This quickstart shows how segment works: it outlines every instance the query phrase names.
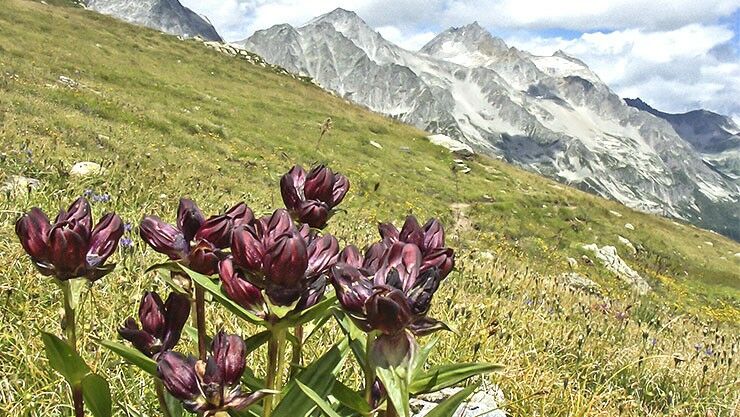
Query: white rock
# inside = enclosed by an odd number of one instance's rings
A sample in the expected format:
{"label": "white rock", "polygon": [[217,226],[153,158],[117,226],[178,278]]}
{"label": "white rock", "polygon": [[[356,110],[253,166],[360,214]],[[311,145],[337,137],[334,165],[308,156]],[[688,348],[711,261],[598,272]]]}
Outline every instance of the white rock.
{"label": "white rock", "polygon": [[734,255],[735,258],[740,258],[740,252],[736,253]]}
{"label": "white rock", "polygon": [[620,235],[618,235],[618,239],[620,243],[628,249],[632,255],[634,255],[638,252],[634,246],[629,240],[624,237]]}
{"label": "white rock", "polygon": [[578,264],[577,260],[571,257],[567,257],[567,262],[570,268],[573,269],[577,268]]}
{"label": "white rock", "polygon": [[601,287],[595,282],[577,273],[573,272],[568,272],[560,275],[560,279],[568,286],[572,288],[577,290],[581,290],[588,293],[595,294],[600,294]]}
{"label": "white rock", "polygon": [[626,223],[624,227],[629,230],[635,230],[635,227],[630,223]]}
{"label": "white rock", "polygon": [[708,246],[712,247],[714,246],[712,242],[706,241],[703,243]]}
{"label": "white rock", "polygon": [[[470,396],[469,400],[461,404],[452,416],[455,417],[506,417],[506,413],[500,409],[500,404],[504,403],[504,396],[502,391],[497,387],[493,386],[488,389],[477,392]],[[447,388],[435,393],[427,394],[409,401],[412,409],[412,417],[423,417],[427,415],[443,400],[455,394],[461,390],[460,388]]]}
{"label": "white rock", "polygon": [[442,134],[436,134],[427,137],[431,143],[447,148],[450,152],[458,154],[465,157],[469,157],[475,154],[472,148],[468,145],[464,143],[457,140],[453,139],[446,135]]}
{"label": "white rock", "polygon": [[614,216],[620,218],[623,216],[622,214],[616,211],[611,210],[608,212]]}
{"label": "white rock", "polygon": [[79,162],[73,165],[69,172],[70,176],[82,176],[101,175],[105,173],[105,169],[101,165],[94,162],[85,161],[83,162]]}
{"label": "white rock", "polygon": [[17,175],[10,175],[5,181],[0,189],[0,193],[8,194],[12,197],[17,197],[29,194],[32,191],[40,187],[41,183],[39,180]]}
{"label": "white rock", "polygon": [[370,142],[369,140],[369,144],[379,149],[383,149],[383,146],[380,144],[376,142],[371,140]]}
{"label": "white rock", "polygon": [[583,249],[594,252],[596,256],[604,265],[607,269],[614,273],[620,278],[635,288],[641,296],[652,290],[649,284],[634,270],[626,264],[618,254],[615,246],[604,246],[600,248],[595,244],[583,245]]}

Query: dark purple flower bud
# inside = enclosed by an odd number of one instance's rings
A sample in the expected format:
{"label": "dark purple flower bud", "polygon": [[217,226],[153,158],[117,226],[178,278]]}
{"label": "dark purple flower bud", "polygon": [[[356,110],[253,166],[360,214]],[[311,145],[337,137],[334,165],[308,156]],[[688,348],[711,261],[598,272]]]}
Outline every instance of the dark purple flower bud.
{"label": "dark purple flower bud", "polygon": [[183,233],[186,242],[192,241],[200,227],[202,226],[205,221],[205,217],[194,201],[185,198],[181,198],[178,209],[177,220],[178,229]]}
{"label": "dark purple flower bud", "polygon": [[229,217],[225,215],[213,217],[204,222],[202,226],[198,230],[194,237],[195,241],[205,240],[213,244],[217,248],[223,249],[229,247],[231,243],[233,222]]}
{"label": "dark purple flower bud", "polygon": [[399,277],[402,291],[407,291],[414,285],[418,276],[422,259],[421,253],[417,245],[404,243],[398,241],[387,252],[385,260],[375,275],[375,285],[385,285],[387,277],[392,270],[396,270]]}
{"label": "dark purple flower bud", "polygon": [[319,236],[316,231],[312,229],[310,225],[303,223],[300,227],[298,231],[299,235],[303,238],[307,245],[311,243],[315,239]]}
{"label": "dark purple flower bud", "polygon": [[128,318],[119,332],[120,336],[129,341],[140,351],[150,357],[154,357],[161,352],[172,349],[176,345],[180,338],[182,330],[189,317],[190,307],[190,301],[187,296],[172,292],[164,304],[159,295],[153,292],[146,292],[141,301],[138,314],[142,327],[141,331],[133,318]]}
{"label": "dark purple flower bud", "polygon": [[388,244],[391,244],[395,242],[399,239],[400,232],[398,230],[393,224],[389,223],[379,223],[378,228],[382,240]]}
{"label": "dark purple flower bud", "polygon": [[342,307],[351,314],[358,316],[364,314],[365,304],[373,293],[372,285],[372,281],[364,276],[358,269],[348,264],[338,263],[332,270],[332,283],[335,289],[338,300]]}
{"label": "dark purple flower bud", "polygon": [[338,258],[338,262],[344,263],[358,269],[362,268],[363,264],[363,257],[357,247],[353,245],[349,245],[343,249],[340,253]]}
{"label": "dark purple flower bud", "polygon": [[424,316],[417,319],[408,326],[408,329],[416,336],[424,336],[440,330],[450,331],[450,328],[444,323],[440,321],[426,316]]}
{"label": "dark purple flower bud", "polygon": [[246,352],[245,344],[241,338],[235,335],[228,335],[223,332],[219,332],[213,339],[212,346],[213,359],[220,370],[225,385],[230,386],[236,385],[244,371],[246,364],[245,360]]}
{"label": "dark purple flower bud", "polygon": [[232,227],[238,227],[247,224],[252,224],[255,220],[254,213],[244,202],[240,202],[228,210],[225,215],[232,220]]}
{"label": "dark purple flower bud", "polygon": [[339,245],[335,237],[328,234],[312,241],[308,246],[307,250],[308,262],[308,266],[305,272],[305,277],[312,278],[324,274],[336,263],[339,249]]}
{"label": "dark purple flower bud", "polygon": [[399,235],[399,240],[403,242],[410,243],[417,245],[420,249],[423,248],[424,238],[424,232],[418,222],[414,216],[407,216],[407,217]]}
{"label": "dark purple flower bud", "polygon": [[120,239],[123,235],[124,229],[121,219],[116,214],[108,213],[102,217],[92,232],[88,251],[86,255],[86,259],[89,266],[93,268],[103,264],[117,248]]}
{"label": "dark purple flower bud", "polygon": [[92,226],[92,217],[89,202],[84,197],[80,197],[71,204],[67,211],[61,210],[55,221],[56,224],[67,222],[71,225],[70,227],[86,241],[89,239]]}
{"label": "dark purple flower bud", "polygon": [[221,280],[223,288],[229,298],[241,306],[253,312],[257,315],[261,317],[265,316],[264,300],[260,289],[252,284],[241,276],[241,273],[236,270],[233,260],[230,256],[219,263],[219,276]]}
{"label": "dark purple flower bud", "polygon": [[148,333],[142,330],[140,330],[136,322],[133,318],[129,317],[124,323],[123,327],[118,329],[118,333],[122,338],[127,340],[138,350],[148,356],[152,357],[152,348],[156,346],[156,350],[159,350],[157,339]]}
{"label": "dark purple flower bud", "polygon": [[386,334],[395,334],[403,331],[412,320],[412,313],[406,297],[403,292],[397,289],[386,286],[375,287],[374,293],[367,300],[365,304],[365,309],[367,316],[367,321],[372,328],[380,331]]}
{"label": "dark purple flower bud", "polygon": [[436,219],[432,218],[423,226],[424,234],[423,243],[421,247],[422,251],[428,251],[434,249],[444,248],[445,244],[445,233],[442,224]]}
{"label": "dark purple flower bud", "polygon": [[382,265],[385,259],[388,248],[384,243],[378,242],[370,246],[366,251],[362,267],[371,274],[375,274]]}
{"label": "dark purple flower bud", "polygon": [[311,200],[317,200],[323,202],[331,202],[332,200],[334,175],[331,170],[323,165],[320,165],[315,167],[307,174],[304,186],[304,194],[306,199]]}
{"label": "dark purple flower bud", "polygon": [[300,236],[284,236],[277,241],[269,250],[264,257],[264,271],[271,284],[283,287],[298,287],[308,266],[308,258],[306,245]]}
{"label": "dark purple flower bud", "polygon": [[384,400],[385,400],[387,396],[387,392],[384,386],[380,380],[376,378],[372,386],[371,391],[371,396],[372,402],[371,407],[374,409],[381,405]]}
{"label": "dark purple flower bud", "polygon": [[402,331],[394,334],[381,334],[373,341],[368,353],[371,366],[384,368],[397,367],[407,367],[418,351],[418,345],[414,337],[406,331]]}
{"label": "dark purple flower bud", "polygon": [[86,269],[85,257],[87,250],[87,244],[80,235],[70,228],[67,222],[55,226],[50,230],[49,247],[49,262],[54,265],[54,273],[60,280],[65,280],[82,276],[87,272]]}
{"label": "dark purple flower bud", "polygon": [[168,255],[172,259],[181,259],[186,258],[189,251],[189,242],[181,231],[174,227],[162,221],[159,217],[153,216],[147,216],[142,221],[140,227],[140,234],[143,240],[149,244],[155,251]]}
{"label": "dark purple flower bud", "polygon": [[139,316],[143,330],[158,339],[162,339],[164,337],[166,320],[164,312],[164,304],[159,295],[153,292],[146,292],[141,301],[139,311]]}
{"label": "dark purple flower bud", "polygon": [[201,394],[199,386],[198,377],[195,371],[195,361],[191,358],[186,358],[182,355],[175,352],[168,351],[159,356],[157,368],[159,377],[168,391],[177,398],[183,401],[193,401]]}
{"label": "dark purple flower bud", "polygon": [[298,221],[302,223],[305,223],[314,228],[324,228],[329,218],[329,207],[323,202],[314,200],[310,200],[301,203],[297,211],[296,209]]}
{"label": "dark purple flower bud", "polygon": [[407,297],[411,308],[412,314],[419,316],[423,316],[427,314],[431,305],[431,301],[434,294],[437,291],[442,280],[442,277],[437,269],[434,268],[422,273],[417,282],[407,293]]}
{"label": "dark purple flower bud", "polygon": [[218,264],[220,260],[217,248],[208,241],[202,240],[196,246],[192,248],[187,259],[187,266],[191,269],[204,275],[212,275],[218,273]]}
{"label": "dark purple flower bud", "polygon": [[235,263],[241,267],[251,271],[261,271],[262,267],[262,261],[265,254],[265,247],[257,236],[257,231],[249,225],[235,229],[233,235],[231,248]]}
{"label": "dark purple flower bud", "polygon": [[335,207],[340,204],[343,200],[349,189],[350,185],[349,181],[344,175],[338,174],[334,174],[334,181],[331,201],[329,203],[330,207]]}
{"label": "dark purple flower bud", "polygon": [[325,293],[327,284],[326,276],[323,275],[316,278],[304,289],[294,310],[297,311],[302,311],[315,305],[322,299]]}
{"label": "dark purple flower bud", "polygon": [[36,261],[45,261],[48,257],[48,236],[51,226],[47,217],[39,208],[33,208],[29,213],[22,216],[16,223],[15,230],[25,251]]}
{"label": "dark purple flower bud", "polygon": [[296,165],[281,177],[280,185],[282,198],[285,205],[289,210],[294,211],[298,209],[303,199],[301,194],[304,187],[306,174],[304,170],[301,166]]}
{"label": "dark purple flower bud", "polygon": [[439,248],[437,249],[433,249],[426,253],[421,266],[421,272],[424,272],[430,269],[434,268],[438,269],[441,278],[445,278],[452,270],[455,264],[453,250],[449,248]]}

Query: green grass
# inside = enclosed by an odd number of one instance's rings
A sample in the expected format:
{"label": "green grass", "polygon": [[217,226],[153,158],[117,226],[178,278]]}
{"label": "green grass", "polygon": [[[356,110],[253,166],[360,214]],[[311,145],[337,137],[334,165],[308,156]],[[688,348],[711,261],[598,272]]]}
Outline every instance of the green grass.
{"label": "green grass", "polygon": [[[442,286],[433,313],[461,331],[446,336],[434,361],[492,360],[507,364],[507,371],[490,379],[505,391],[510,412],[515,416],[624,415],[732,415],[739,401],[737,356],[740,298],[740,244],[685,224],[641,213],[481,156],[470,162],[471,174],[453,174],[451,154],[424,139],[425,133],[347,103],[314,86],[205,48],[196,41],[184,41],[79,9],[5,0],[0,15],[0,176],[18,174],[41,179],[43,186],[26,197],[0,197],[0,416],[52,416],[69,414],[67,392],[61,378],[47,368],[38,331],[59,329],[60,291],[47,279],[36,275],[12,232],[15,219],[34,205],[52,213],[88,189],[112,194],[111,203],[93,205],[96,216],[113,209],[134,224],[145,214],[158,214],[172,221],[179,196],[194,197],[206,212],[214,213],[241,199],[262,214],[281,206],[277,180],[293,164],[325,163],[347,175],[353,183],[348,198],[328,229],[344,243],[367,243],[376,237],[375,224],[388,219],[399,223],[410,212],[423,219],[436,215],[448,226],[449,242],[459,253],[459,267]],[[149,380],[94,344],[93,337],[112,339],[119,324],[134,312],[141,292],[151,288],[167,289],[163,282],[143,270],[160,258],[135,238],[135,248],[117,254],[118,269],[85,293],[80,322],[85,358],[112,382],[118,416],[157,415]],[[608,300],[568,290],[554,278],[568,269],[566,257],[582,258],[582,244],[615,245],[628,264],[648,279],[656,292],[640,299],[603,267],[580,264],[576,270],[602,284]],[[102,163],[109,172],[103,177],[79,179],[66,175],[72,163],[85,160]],[[239,325],[215,306],[209,306],[210,331],[222,327],[248,335],[253,329]],[[317,353],[335,333],[326,330],[307,350]],[[329,116],[335,125],[318,147],[319,126]],[[642,249],[631,257],[618,242],[620,234]],[[80,83],[73,89],[58,82],[61,75]],[[626,310],[630,319],[620,320],[615,317]],[[369,145],[370,139],[383,145],[383,150]],[[676,366],[673,354],[687,359]],[[262,367],[256,355],[251,365]]]}

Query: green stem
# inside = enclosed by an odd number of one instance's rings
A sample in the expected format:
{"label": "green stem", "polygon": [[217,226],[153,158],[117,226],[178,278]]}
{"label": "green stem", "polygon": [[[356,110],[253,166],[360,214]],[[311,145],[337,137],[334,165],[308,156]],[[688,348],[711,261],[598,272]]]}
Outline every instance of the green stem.
{"label": "green stem", "polygon": [[172,417],[165,398],[164,389],[162,381],[158,378],[154,376],[155,389],[158,400],[160,405],[160,409],[162,413],[163,417]]}
{"label": "green stem", "polygon": [[[266,381],[265,385],[267,389],[280,391],[282,384],[282,376],[285,359],[285,329],[273,329],[271,338],[268,342],[268,361]],[[264,406],[263,417],[269,417],[272,413],[278,394],[265,397],[264,402]]]}
{"label": "green stem", "polygon": [[[77,345],[76,324],[75,311],[72,305],[72,300],[71,285],[69,280],[61,282],[60,286],[62,287],[65,316],[64,319],[64,330],[67,342],[74,352],[77,353]],[[74,417],[84,417],[84,406],[83,395],[81,386],[77,386],[75,387],[71,387],[74,410]]]}
{"label": "green stem", "polygon": [[292,360],[290,372],[291,379],[298,371],[302,365],[302,356],[303,338],[304,334],[302,325],[299,325],[294,328],[294,335],[297,343],[292,346],[292,354],[291,358]]}
{"label": "green stem", "polygon": [[[370,408],[370,409],[374,409],[372,394],[372,389],[376,376],[373,368],[369,364],[369,354],[371,346],[371,337],[368,333],[365,350],[366,354],[366,364],[365,375],[364,396],[366,401]],[[372,415],[373,413],[369,413]]]}
{"label": "green stem", "polygon": [[195,283],[195,299],[196,321],[196,325],[198,336],[198,345],[199,359],[205,362],[207,354],[206,341],[205,307],[205,290],[199,285]]}

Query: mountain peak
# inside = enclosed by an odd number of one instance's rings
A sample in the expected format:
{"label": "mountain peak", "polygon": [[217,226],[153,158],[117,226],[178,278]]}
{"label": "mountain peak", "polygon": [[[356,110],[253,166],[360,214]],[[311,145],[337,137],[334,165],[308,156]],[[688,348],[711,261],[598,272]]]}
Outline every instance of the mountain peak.
{"label": "mountain peak", "polygon": [[508,47],[505,42],[501,39],[492,35],[476,21],[461,27],[452,27],[439,34],[422,48],[420,52],[432,55],[438,54],[443,49],[455,44],[460,45],[470,51],[480,51],[493,56],[497,53],[503,53],[507,51]]}
{"label": "mountain peak", "polygon": [[367,26],[366,22],[355,13],[355,12],[338,7],[338,8],[317,17],[308,22],[306,25],[310,25],[325,22],[333,24],[349,25],[348,24],[359,26]]}

